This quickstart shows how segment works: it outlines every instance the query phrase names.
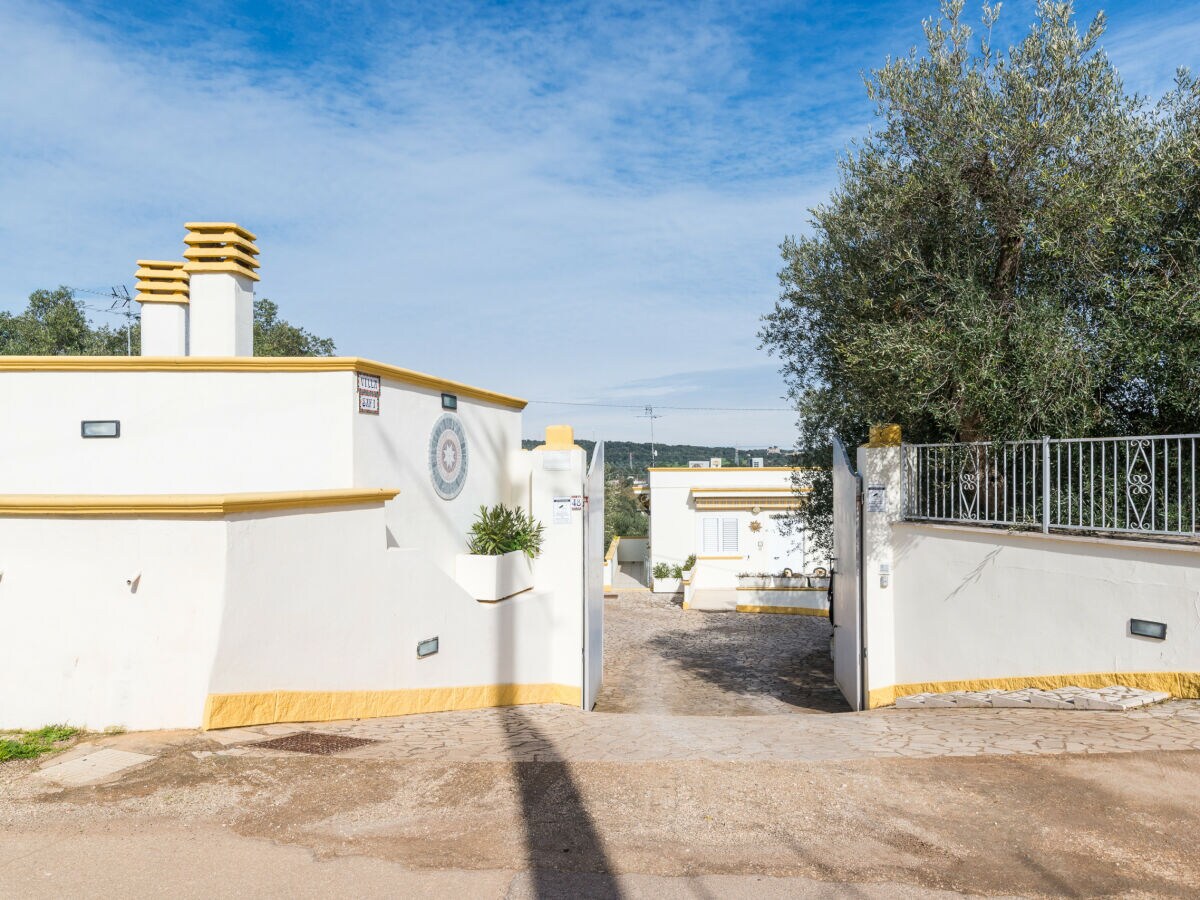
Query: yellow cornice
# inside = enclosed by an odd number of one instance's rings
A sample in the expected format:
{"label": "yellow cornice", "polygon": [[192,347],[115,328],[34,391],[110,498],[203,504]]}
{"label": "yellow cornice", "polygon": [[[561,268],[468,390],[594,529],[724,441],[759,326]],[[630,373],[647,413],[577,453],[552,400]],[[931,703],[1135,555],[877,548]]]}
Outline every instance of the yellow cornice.
{"label": "yellow cornice", "polygon": [[0,356],[0,371],[165,371],[254,372],[314,372],[355,371],[441,392],[445,392],[519,410],[524,409],[527,404],[525,400],[395,366],[357,357],[150,357],[129,356],[121,357],[81,356]]}
{"label": "yellow cornice", "polygon": [[187,305],[190,303],[189,294],[185,291],[183,292],[150,293],[140,292],[135,295],[135,301],[141,303],[168,303],[182,305]]}
{"label": "yellow cornice", "polygon": [[399,493],[398,489],[367,488],[251,493],[156,495],[48,495],[20,494],[0,495],[0,517],[109,517],[116,516],[217,517],[233,513],[334,506],[364,505],[384,502],[393,498]]}
{"label": "yellow cornice", "polygon": [[[784,492],[790,493],[794,490],[789,487],[731,487],[727,488],[711,487],[691,487],[692,494],[731,494],[748,493],[752,494]],[[808,492],[813,490],[809,487],[801,488],[801,492]]]}
{"label": "yellow cornice", "polygon": [[235,223],[213,222],[188,222],[183,225],[189,232],[211,233],[232,232],[249,241],[257,241],[257,235],[239,226]]}
{"label": "yellow cornice", "polygon": [[825,467],[779,466],[747,467],[741,466],[711,467],[695,467],[677,466],[675,467],[649,467],[647,471],[681,472],[692,471],[719,471],[723,472],[760,471],[820,471]]}

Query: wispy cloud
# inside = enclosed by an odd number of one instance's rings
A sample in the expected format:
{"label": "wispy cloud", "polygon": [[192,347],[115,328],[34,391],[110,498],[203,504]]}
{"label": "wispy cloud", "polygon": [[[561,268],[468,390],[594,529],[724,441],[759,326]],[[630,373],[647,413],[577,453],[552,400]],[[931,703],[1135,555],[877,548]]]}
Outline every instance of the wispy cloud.
{"label": "wispy cloud", "polygon": [[[0,307],[17,308],[31,289],[62,283],[89,288],[130,281],[135,258],[179,256],[184,220],[235,219],[259,233],[263,267],[260,292],[280,302],[287,316],[336,339],[341,349],[531,397],[657,399],[727,397],[708,406],[776,406],[783,386],[756,342],[758,319],[777,296],[778,242],[807,228],[808,211],[833,185],[836,155],[871,119],[858,73],[919,40],[918,20],[933,4],[819,0],[727,5],[600,3],[437,4],[213,3],[192,7],[150,4],[0,2],[0,198]],[[791,415],[695,416],[660,421],[680,441],[788,442]],[[553,415],[620,437],[645,430],[628,410],[607,415],[579,406]],[[526,430],[536,433],[546,416],[531,407]]]}

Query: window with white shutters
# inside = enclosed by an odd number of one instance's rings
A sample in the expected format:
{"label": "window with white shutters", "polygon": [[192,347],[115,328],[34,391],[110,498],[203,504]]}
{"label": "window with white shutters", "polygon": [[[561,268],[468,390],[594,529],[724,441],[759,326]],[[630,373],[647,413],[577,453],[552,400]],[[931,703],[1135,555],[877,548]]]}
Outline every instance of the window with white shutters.
{"label": "window with white shutters", "polygon": [[705,555],[720,554],[735,554],[739,552],[738,543],[738,520],[733,518],[703,517],[701,521],[701,553]]}
{"label": "window with white shutters", "polygon": [[721,520],[721,552],[725,554],[738,553],[738,520],[735,518],[725,518]]}

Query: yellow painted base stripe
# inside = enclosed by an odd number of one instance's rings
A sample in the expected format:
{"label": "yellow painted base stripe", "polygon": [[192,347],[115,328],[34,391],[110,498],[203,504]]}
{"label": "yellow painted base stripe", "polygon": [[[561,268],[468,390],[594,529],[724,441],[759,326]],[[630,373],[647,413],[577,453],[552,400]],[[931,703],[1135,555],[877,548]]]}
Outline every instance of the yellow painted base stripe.
{"label": "yellow painted base stripe", "polygon": [[424,713],[522,705],[554,703],[578,706],[581,702],[581,688],[560,684],[506,684],[443,688],[366,691],[281,691],[208,695],[206,702],[203,723],[204,730],[288,722],[310,722],[397,716]]}
{"label": "yellow painted base stripe", "polygon": [[349,488],[301,491],[219,494],[143,495],[46,495],[24,494],[0,495],[0,516],[13,517],[217,517],[235,513],[338,506],[356,506],[383,503],[396,497],[399,489],[369,488]]}
{"label": "yellow painted base stripe", "polygon": [[877,708],[894,704],[897,698],[922,693],[944,693],[961,691],[1003,690],[1007,691],[1031,688],[1051,690],[1072,686],[1087,688],[1099,688],[1115,685],[1169,693],[1174,697],[1200,699],[1200,672],[1160,672],[1156,673],[1096,673],[1013,677],[902,684],[870,690],[868,698],[868,708]]}
{"label": "yellow painted base stripe", "polygon": [[737,612],[748,613],[762,613],[792,615],[802,615],[828,618],[828,610],[804,607],[739,604],[735,607]]}

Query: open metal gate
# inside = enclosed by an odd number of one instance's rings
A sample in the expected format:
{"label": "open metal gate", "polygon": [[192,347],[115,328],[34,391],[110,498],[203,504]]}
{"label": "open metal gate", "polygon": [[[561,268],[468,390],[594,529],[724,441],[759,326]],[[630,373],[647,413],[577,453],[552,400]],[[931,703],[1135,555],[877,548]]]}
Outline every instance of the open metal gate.
{"label": "open metal gate", "polygon": [[851,468],[844,446],[834,435],[832,468],[833,490],[833,555],[831,591],[831,619],[833,626],[832,650],[835,682],[854,711],[863,709],[863,657],[861,583],[861,477]]}
{"label": "open metal gate", "polygon": [[605,483],[604,444],[601,440],[595,446],[585,482],[584,573],[583,648],[583,679],[582,708],[589,711],[594,707],[602,682],[603,675],[604,589],[604,495]]}

